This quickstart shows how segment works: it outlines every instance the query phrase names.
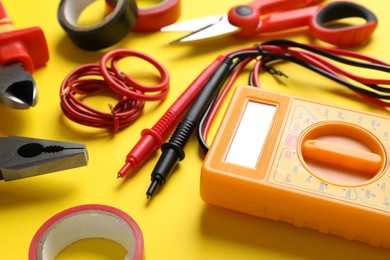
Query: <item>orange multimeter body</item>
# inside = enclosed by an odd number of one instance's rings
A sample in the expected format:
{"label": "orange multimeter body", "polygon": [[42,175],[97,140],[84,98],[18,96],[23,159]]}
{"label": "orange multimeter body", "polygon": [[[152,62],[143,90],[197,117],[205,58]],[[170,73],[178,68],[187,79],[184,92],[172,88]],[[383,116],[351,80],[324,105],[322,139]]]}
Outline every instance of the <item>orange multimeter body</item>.
{"label": "orange multimeter body", "polygon": [[381,247],[390,248],[390,171],[388,167],[388,149],[390,145],[390,118],[383,116],[274,92],[243,86],[236,89],[202,167],[200,186],[201,197],[208,203],[273,220],[288,222],[300,227],[304,227]]}

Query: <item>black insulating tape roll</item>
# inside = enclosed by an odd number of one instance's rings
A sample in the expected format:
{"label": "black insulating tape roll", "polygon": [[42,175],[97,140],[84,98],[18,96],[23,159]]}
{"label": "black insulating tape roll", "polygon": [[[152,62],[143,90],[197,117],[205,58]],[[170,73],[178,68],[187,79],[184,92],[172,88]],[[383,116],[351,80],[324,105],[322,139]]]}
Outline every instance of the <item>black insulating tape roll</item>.
{"label": "black insulating tape roll", "polygon": [[112,45],[118,42],[126,36],[134,26],[138,17],[138,9],[135,0],[117,0],[115,8],[99,23],[95,25],[80,27],[77,23],[78,18],[86,7],[97,0],[61,0],[58,10],[57,17],[60,24],[74,44],[82,49],[91,51],[103,49]]}

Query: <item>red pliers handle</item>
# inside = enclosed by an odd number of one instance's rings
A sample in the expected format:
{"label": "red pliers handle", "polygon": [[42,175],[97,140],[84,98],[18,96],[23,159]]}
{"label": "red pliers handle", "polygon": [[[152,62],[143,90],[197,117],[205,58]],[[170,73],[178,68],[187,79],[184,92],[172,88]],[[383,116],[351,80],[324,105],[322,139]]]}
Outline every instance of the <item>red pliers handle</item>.
{"label": "red pliers handle", "polygon": [[4,65],[16,62],[21,62],[25,70],[29,71],[31,74],[35,68],[41,67],[45,65],[49,58],[48,49],[45,37],[41,28],[35,27],[19,30],[14,30],[12,21],[8,16],[1,2],[0,3],[0,65]]}

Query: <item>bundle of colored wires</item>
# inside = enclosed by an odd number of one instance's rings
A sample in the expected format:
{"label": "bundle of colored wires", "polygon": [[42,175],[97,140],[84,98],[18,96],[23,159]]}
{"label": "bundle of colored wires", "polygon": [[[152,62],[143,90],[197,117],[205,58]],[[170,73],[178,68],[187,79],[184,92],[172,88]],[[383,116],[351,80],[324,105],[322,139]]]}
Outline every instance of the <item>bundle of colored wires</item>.
{"label": "bundle of colored wires", "polygon": [[234,60],[229,72],[229,76],[225,84],[208,108],[199,124],[197,134],[198,140],[201,147],[206,153],[208,150],[208,145],[206,141],[209,129],[218,109],[229,90],[235,82],[237,78],[251,61],[255,62],[250,72],[248,84],[255,87],[261,87],[259,77],[261,69],[269,69],[269,62],[285,61],[292,62],[315,72],[348,88],[369,102],[382,107],[390,107],[390,89],[386,86],[390,84],[390,79],[369,78],[354,74],[336,65],[334,62],[373,71],[380,71],[386,73],[390,73],[390,65],[384,61],[351,51],[347,50],[311,45],[302,44],[286,40],[272,40],[252,47],[231,52],[226,55]]}
{"label": "bundle of colored wires", "polygon": [[[106,53],[101,59],[100,64],[86,64],[78,67],[69,73],[63,81],[61,85],[60,92],[61,108],[64,114],[71,120],[77,123],[92,127],[108,129],[115,133],[129,125],[140,116],[144,107],[146,101],[157,101],[165,98],[169,89],[169,75],[165,67],[149,56],[139,52],[125,49],[118,49]],[[130,56],[137,57],[146,61],[153,65],[159,72],[162,80],[157,84],[149,86],[136,81],[131,76],[120,71],[118,64],[120,60]],[[102,90],[107,91],[112,93],[118,97],[118,102],[113,106],[109,106],[109,113],[100,111],[82,102],[82,99],[91,94]],[[110,66],[106,65],[110,62]]]}

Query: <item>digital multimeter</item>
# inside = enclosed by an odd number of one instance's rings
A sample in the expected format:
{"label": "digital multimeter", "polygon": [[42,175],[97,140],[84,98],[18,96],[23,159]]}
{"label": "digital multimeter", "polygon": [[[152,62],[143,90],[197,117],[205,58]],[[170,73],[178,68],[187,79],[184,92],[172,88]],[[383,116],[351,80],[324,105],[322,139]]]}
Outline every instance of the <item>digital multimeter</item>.
{"label": "digital multimeter", "polygon": [[237,88],[230,103],[203,164],[200,185],[201,197],[208,203],[273,220],[288,222],[300,227],[304,227],[381,247],[390,248],[390,171],[388,167],[388,150],[390,146],[390,117],[377,115],[297,97],[285,95],[252,87],[243,86]]}

